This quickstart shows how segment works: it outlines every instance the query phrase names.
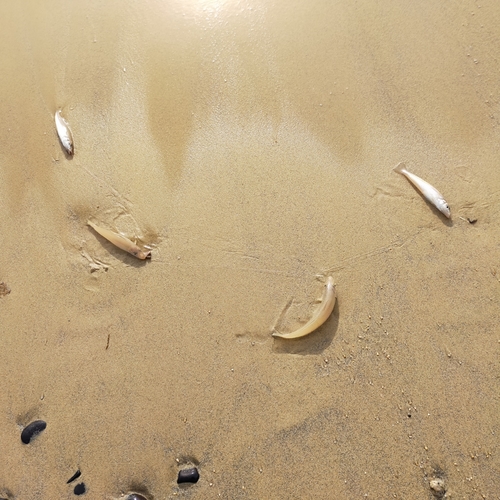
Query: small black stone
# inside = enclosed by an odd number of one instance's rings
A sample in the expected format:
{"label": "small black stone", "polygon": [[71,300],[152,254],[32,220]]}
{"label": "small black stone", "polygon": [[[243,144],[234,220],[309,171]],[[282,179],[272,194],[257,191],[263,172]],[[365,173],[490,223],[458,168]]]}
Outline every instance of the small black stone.
{"label": "small black stone", "polygon": [[24,444],[29,444],[32,439],[33,438],[45,429],[47,425],[45,421],[38,420],[31,423],[24,428],[21,434],[21,439]]}
{"label": "small black stone", "polygon": [[86,492],[86,488],[84,483],[80,483],[76,485],[74,489],[74,494],[77,495],[81,495],[85,493]]}
{"label": "small black stone", "polygon": [[0,500],[9,500],[14,498],[14,496],[11,491],[5,488],[0,488],[1,490],[1,495]]}
{"label": "small black stone", "polygon": [[75,473],[67,482],[67,484],[69,484],[79,477],[80,477],[81,473],[82,472],[78,469]]}
{"label": "small black stone", "polygon": [[199,473],[197,469],[198,468],[190,468],[192,469],[187,469],[179,471],[178,476],[177,482],[178,484],[185,483],[196,483],[199,479]]}
{"label": "small black stone", "polygon": [[145,497],[139,494],[135,493],[134,494],[130,494],[126,499],[127,500],[147,500],[146,497]]}

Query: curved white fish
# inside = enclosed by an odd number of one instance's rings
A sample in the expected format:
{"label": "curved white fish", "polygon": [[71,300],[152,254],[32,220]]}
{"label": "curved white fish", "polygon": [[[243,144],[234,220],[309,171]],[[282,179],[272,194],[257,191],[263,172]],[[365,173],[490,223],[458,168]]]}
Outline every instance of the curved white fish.
{"label": "curved white fish", "polygon": [[404,175],[413,185],[417,187],[424,197],[427,200],[431,203],[449,219],[451,216],[450,209],[442,194],[435,188],[427,182],[414,174],[410,173],[406,168],[405,163],[401,163],[396,168],[395,166],[394,171]]}
{"label": "curved white fish", "polygon": [[55,121],[57,133],[62,145],[66,151],[69,155],[73,155],[74,151],[73,138],[71,130],[68,123],[62,116],[60,110],[57,110],[55,114]]}
{"label": "curved white fish", "polygon": [[336,289],[334,283],[333,277],[329,276],[325,284],[325,289],[320,306],[318,308],[308,322],[293,332],[289,333],[281,333],[276,331],[272,333],[273,336],[288,339],[300,338],[314,331],[322,325],[328,318],[331,314],[334,308],[336,300]]}

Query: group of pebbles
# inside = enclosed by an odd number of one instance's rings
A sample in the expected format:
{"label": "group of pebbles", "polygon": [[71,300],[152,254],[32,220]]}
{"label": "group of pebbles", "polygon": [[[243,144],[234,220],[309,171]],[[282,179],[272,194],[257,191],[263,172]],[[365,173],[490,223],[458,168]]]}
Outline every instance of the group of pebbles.
{"label": "group of pebbles", "polygon": [[[47,423],[42,420],[36,420],[27,425],[21,432],[21,440],[23,444],[28,445],[35,437],[46,429]],[[197,483],[200,477],[197,467],[185,469],[178,471],[177,484],[188,483]],[[432,493],[436,498],[441,499],[446,495],[446,490],[444,482],[442,478],[434,478],[430,480],[429,485]],[[84,482],[80,482],[74,486],[74,494],[78,496],[86,493],[87,489]],[[146,497],[138,493],[130,493],[124,500],[148,500]],[[81,476],[81,472],[79,468],[67,482],[69,485]],[[5,498],[0,498],[0,500],[9,500]]]}
{"label": "group of pebbles", "polygon": [[[45,430],[47,426],[46,422],[42,420],[36,420],[27,425],[21,432],[21,440],[24,445],[29,445],[33,439]],[[178,472],[177,484],[188,483],[197,483],[200,478],[198,468],[194,467],[192,468],[183,469]],[[86,493],[87,488],[84,482],[80,482],[74,486],[74,494],[78,496]],[[147,500],[147,498],[141,494],[137,493],[129,493],[125,500]],[[67,484],[70,484],[77,480],[82,474],[79,468],[73,475],[72,477],[67,480]],[[0,500],[9,500],[5,498],[0,498]]]}

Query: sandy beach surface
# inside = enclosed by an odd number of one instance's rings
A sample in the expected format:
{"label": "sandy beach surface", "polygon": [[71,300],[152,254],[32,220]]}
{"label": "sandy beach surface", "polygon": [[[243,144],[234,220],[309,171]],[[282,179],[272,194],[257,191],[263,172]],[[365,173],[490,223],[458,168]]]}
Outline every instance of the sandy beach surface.
{"label": "sandy beach surface", "polygon": [[[20,500],[75,499],[74,487],[84,483],[84,498],[118,500],[136,492],[148,499],[500,499],[500,127],[500,4],[497,0],[471,1],[194,0],[79,2],[1,1],[0,146],[0,380],[0,498]],[[273,329],[290,333],[314,315],[328,275],[334,278],[338,298],[332,316],[315,332],[297,341],[273,338]],[[400,162],[441,191],[451,207],[451,220],[438,213],[394,167]],[[112,245],[87,225],[89,220],[152,249],[151,261],[139,260]],[[66,155],[56,133],[53,114],[60,108],[74,135],[75,156]],[[36,419],[45,421],[48,427],[28,444],[21,443],[21,430]],[[196,466],[200,474],[197,484],[177,484],[178,471]],[[78,469],[82,476],[66,484]]]}

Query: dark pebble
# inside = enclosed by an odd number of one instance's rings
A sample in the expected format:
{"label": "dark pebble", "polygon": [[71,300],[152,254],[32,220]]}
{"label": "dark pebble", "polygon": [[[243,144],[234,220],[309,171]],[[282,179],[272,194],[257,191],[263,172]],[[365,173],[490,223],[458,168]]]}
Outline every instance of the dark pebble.
{"label": "dark pebble", "polygon": [[192,469],[187,469],[179,471],[178,476],[177,482],[178,484],[183,483],[196,483],[199,479],[199,473],[197,469],[198,468],[190,468]]}
{"label": "dark pebble", "polygon": [[9,490],[5,488],[1,488],[1,495],[0,500],[6,500],[13,499],[14,497],[14,495]]}
{"label": "dark pebble", "polygon": [[33,438],[45,429],[47,425],[45,421],[39,420],[31,423],[25,427],[21,434],[21,439],[24,444],[29,444],[32,438]]}
{"label": "dark pebble", "polygon": [[76,485],[74,489],[74,494],[77,495],[81,495],[85,493],[86,492],[86,488],[84,483],[80,483]]}
{"label": "dark pebble", "polygon": [[69,484],[79,477],[80,477],[81,473],[80,469],[79,471],[78,469],[73,476],[67,481],[67,484]]}
{"label": "dark pebble", "polygon": [[126,499],[127,500],[147,500],[146,497],[145,497],[139,494],[135,493],[134,494],[130,494]]}
{"label": "dark pebble", "polygon": [[9,294],[11,291],[7,284],[3,282],[0,282],[0,296],[4,296]]}

